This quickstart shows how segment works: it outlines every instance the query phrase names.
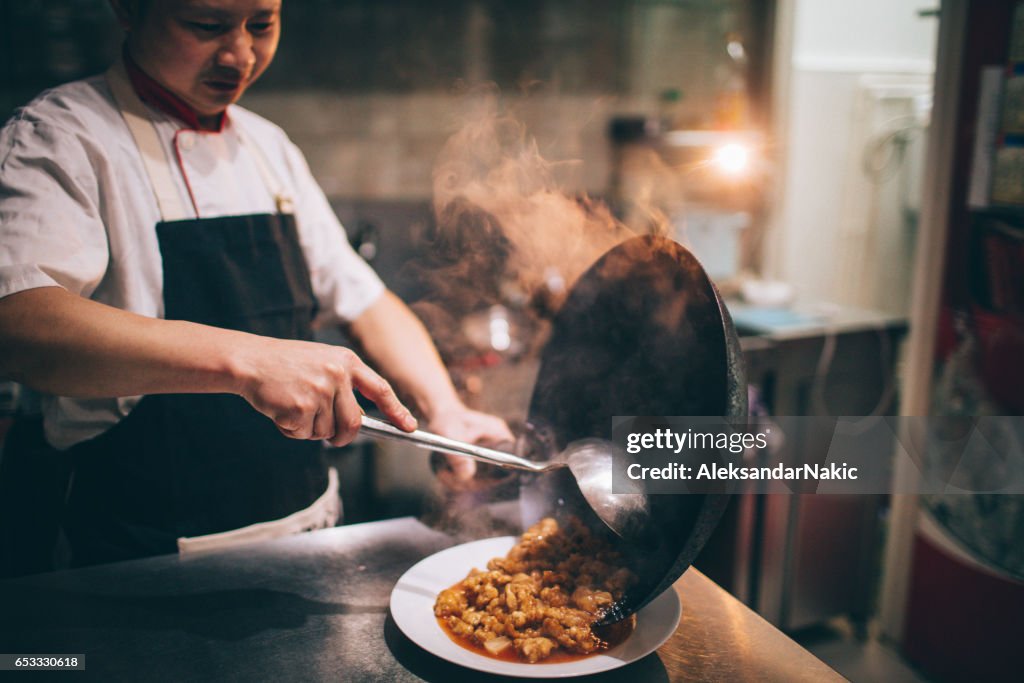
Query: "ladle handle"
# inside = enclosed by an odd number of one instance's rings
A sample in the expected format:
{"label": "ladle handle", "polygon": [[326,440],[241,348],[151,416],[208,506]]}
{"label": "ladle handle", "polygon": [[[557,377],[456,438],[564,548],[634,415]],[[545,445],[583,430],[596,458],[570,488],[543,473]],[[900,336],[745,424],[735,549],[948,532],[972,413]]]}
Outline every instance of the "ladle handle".
{"label": "ladle handle", "polygon": [[544,463],[538,463],[507,453],[463,442],[420,430],[405,432],[387,422],[363,415],[361,423],[360,432],[372,437],[409,443],[424,449],[469,457],[503,467],[539,472],[549,469]]}

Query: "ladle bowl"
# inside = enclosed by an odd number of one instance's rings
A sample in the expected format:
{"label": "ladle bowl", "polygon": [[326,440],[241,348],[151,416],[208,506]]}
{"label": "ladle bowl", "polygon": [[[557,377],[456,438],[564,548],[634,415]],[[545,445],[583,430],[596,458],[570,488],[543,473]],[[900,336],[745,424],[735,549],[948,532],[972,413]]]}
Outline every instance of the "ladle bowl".
{"label": "ladle bowl", "polygon": [[505,452],[459,441],[421,430],[406,432],[387,422],[363,415],[360,432],[370,437],[405,442],[427,450],[469,457],[489,464],[536,473],[543,473],[564,468],[569,469],[583,497],[596,515],[608,528],[625,541],[640,542],[650,522],[650,506],[645,493],[638,486],[631,492],[612,493],[613,468],[617,458],[621,463],[622,449],[612,442],[594,438],[581,439],[573,442],[545,461],[535,461]]}

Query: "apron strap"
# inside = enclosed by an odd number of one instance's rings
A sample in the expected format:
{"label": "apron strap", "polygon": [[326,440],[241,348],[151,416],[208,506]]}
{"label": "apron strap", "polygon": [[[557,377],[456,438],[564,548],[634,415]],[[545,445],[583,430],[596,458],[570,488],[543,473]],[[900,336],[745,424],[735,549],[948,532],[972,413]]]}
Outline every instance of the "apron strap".
{"label": "apron strap", "polygon": [[122,62],[118,60],[106,73],[106,78],[123,117],[134,139],[141,156],[153,190],[163,221],[172,221],[185,219],[193,217],[186,209],[171,173],[171,164],[166,155],[148,111],[131,86]]}
{"label": "apron strap", "polygon": [[276,173],[274,173],[262,149],[256,144],[250,144],[248,136],[242,132],[241,127],[237,127],[238,139],[251,150],[254,163],[266,186],[274,199],[277,212],[283,214],[294,214],[294,203],[292,198],[284,187]]}

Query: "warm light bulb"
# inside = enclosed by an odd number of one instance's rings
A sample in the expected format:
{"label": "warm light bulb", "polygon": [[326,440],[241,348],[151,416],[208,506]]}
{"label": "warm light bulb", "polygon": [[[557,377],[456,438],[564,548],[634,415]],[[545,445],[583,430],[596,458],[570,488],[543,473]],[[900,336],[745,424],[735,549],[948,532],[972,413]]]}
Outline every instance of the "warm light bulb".
{"label": "warm light bulb", "polygon": [[490,335],[492,348],[497,351],[506,351],[510,349],[512,340],[510,326],[508,320],[502,317],[492,317],[490,321]]}
{"label": "warm light bulb", "polygon": [[713,160],[718,169],[728,175],[737,176],[745,173],[748,169],[750,158],[750,150],[745,146],[738,143],[727,143],[716,149]]}

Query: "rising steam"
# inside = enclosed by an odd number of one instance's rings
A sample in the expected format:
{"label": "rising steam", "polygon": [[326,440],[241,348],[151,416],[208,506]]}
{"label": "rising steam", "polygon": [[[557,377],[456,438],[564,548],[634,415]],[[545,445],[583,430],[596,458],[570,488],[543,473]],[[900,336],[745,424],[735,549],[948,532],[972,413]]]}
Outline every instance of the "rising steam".
{"label": "rising steam", "polygon": [[[441,256],[444,279],[442,298],[459,299],[471,309],[517,296],[532,303],[535,309],[550,314],[576,279],[608,249],[635,234],[614,216],[604,203],[565,190],[561,178],[580,162],[554,162],[543,159],[536,143],[519,121],[501,111],[496,89],[488,88],[468,93],[469,112],[460,128],[444,145],[434,170],[435,251]],[[454,291],[468,286],[469,291]]]}

